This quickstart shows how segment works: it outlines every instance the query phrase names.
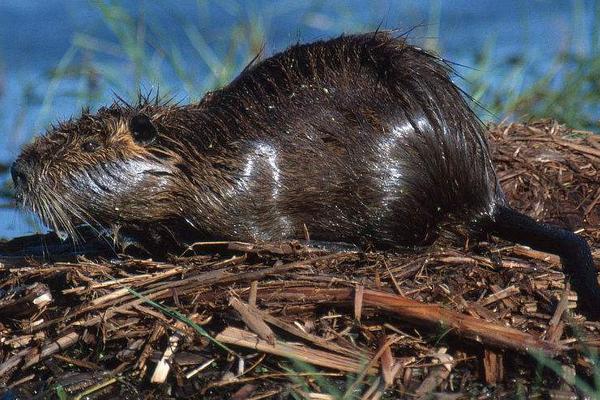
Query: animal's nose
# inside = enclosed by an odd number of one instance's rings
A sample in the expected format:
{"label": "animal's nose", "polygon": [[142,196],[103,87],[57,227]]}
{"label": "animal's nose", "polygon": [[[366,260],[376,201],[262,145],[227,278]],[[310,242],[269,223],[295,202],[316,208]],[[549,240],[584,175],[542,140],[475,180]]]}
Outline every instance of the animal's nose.
{"label": "animal's nose", "polygon": [[21,160],[17,160],[12,164],[11,169],[11,175],[15,186],[23,185],[27,183],[28,177],[29,167],[25,161]]}

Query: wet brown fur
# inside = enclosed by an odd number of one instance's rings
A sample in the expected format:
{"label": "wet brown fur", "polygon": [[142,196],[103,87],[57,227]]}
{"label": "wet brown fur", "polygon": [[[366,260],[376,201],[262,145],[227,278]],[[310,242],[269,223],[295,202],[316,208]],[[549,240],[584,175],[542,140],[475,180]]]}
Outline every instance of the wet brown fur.
{"label": "wet brown fur", "polygon": [[[211,93],[197,104],[170,105],[144,98],[134,106],[120,101],[93,114],[85,112],[81,117],[58,125],[24,149],[20,159],[31,171],[27,183],[18,188],[22,201],[54,228],[71,231],[74,225],[83,221],[102,227],[118,226],[154,235],[159,239],[169,236],[182,241],[204,237],[245,240],[273,240],[303,237],[302,225],[306,223],[312,239],[393,245],[424,244],[436,236],[436,226],[449,219],[471,222],[492,214],[495,204],[504,202],[491,164],[481,124],[449,78],[449,69],[440,59],[387,33],[379,32],[296,46],[250,67],[225,88]],[[150,144],[136,143],[128,126],[130,119],[139,114],[148,115],[159,134]],[[101,145],[95,152],[82,151],[82,144],[93,139]],[[130,171],[118,171],[125,160],[135,164]],[[150,164],[147,170],[135,172],[136,162]],[[34,192],[48,193],[48,206]]]}

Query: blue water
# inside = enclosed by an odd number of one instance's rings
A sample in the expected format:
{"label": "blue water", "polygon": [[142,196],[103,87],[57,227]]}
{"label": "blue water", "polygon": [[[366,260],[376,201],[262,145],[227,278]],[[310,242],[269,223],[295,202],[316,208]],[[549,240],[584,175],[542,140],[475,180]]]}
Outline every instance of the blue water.
{"label": "blue water", "polygon": [[[181,48],[185,69],[198,87],[211,73],[206,61],[192,47],[186,31],[196,30],[205,40],[217,60],[226,58],[227,38],[242,19],[262,24],[266,33],[265,49],[268,54],[292,43],[329,37],[348,32],[373,29],[378,26],[403,30],[419,25],[410,35],[412,41],[426,46],[431,38],[436,40],[443,57],[464,65],[475,65],[478,54],[491,45],[494,60],[525,56],[529,65],[524,80],[517,85],[526,85],[548,69],[548,61],[567,46],[575,46],[574,51],[586,51],[589,46],[590,26],[594,2],[498,0],[404,1],[296,1],[180,1],[155,0],[146,2],[124,1],[119,3],[132,18],[145,21],[146,29],[139,32],[148,43],[147,51],[165,75],[165,81],[156,82],[150,77],[142,81],[144,88],[150,89],[159,84],[180,100],[198,99],[202,93],[189,93],[176,74],[162,59],[162,50]],[[107,26],[100,8],[94,3],[75,0],[49,0],[41,1],[1,0],[0,9],[0,163],[8,163],[18,155],[19,149],[50,122],[76,115],[84,104],[97,105],[111,100],[112,90],[127,97],[135,90],[135,74],[129,61],[119,54],[117,34]],[[30,222],[31,218],[5,204],[0,204],[0,237],[11,237],[45,230],[43,226]],[[66,79],[57,83],[50,79],[50,72],[62,62],[64,66],[86,65],[91,60],[106,67],[110,77],[96,80]],[[503,85],[511,78],[505,64],[492,62],[486,72],[492,86]],[[91,83],[97,96],[91,100],[76,94]],[[86,50],[76,44],[82,36],[97,49]],[[464,76],[474,72],[463,68],[458,71]],[[6,184],[7,176],[0,176],[0,187]]]}

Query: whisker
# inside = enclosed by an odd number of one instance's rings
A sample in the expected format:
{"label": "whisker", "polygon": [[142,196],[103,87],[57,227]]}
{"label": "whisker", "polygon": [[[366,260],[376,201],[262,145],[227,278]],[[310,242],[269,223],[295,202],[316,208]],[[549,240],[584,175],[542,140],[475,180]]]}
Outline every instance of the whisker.
{"label": "whisker", "polygon": [[52,205],[52,209],[54,212],[55,217],[58,221],[61,228],[65,231],[72,241],[74,246],[80,243],[82,239],[80,235],[76,230],[73,224],[66,211],[64,211],[68,209],[63,202],[60,196],[57,196],[56,192],[52,191],[46,191],[49,203]]}
{"label": "whisker", "polygon": [[[114,250],[114,246],[103,233],[101,229],[103,225],[76,202],[67,203],[65,199],[54,192],[51,192],[52,196],[55,201],[57,211],[61,213],[63,221],[64,221],[65,229],[68,229],[69,235],[76,239],[81,239],[81,235],[78,233],[76,228],[73,224],[71,218],[68,217],[67,213],[69,213],[85,225],[91,228],[97,238],[105,242],[113,251],[115,256],[118,254]],[[75,245],[81,242],[79,240],[73,245]]]}

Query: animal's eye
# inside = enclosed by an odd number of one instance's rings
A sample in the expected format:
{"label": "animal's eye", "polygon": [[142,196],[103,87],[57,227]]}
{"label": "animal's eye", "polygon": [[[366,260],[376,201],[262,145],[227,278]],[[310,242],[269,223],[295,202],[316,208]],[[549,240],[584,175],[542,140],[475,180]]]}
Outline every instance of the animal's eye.
{"label": "animal's eye", "polygon": [[93,140],[88,140],[82,144],[82,149],[87,152],[93,152],[97,150],[100,146],[100,145],[97,141]]}

